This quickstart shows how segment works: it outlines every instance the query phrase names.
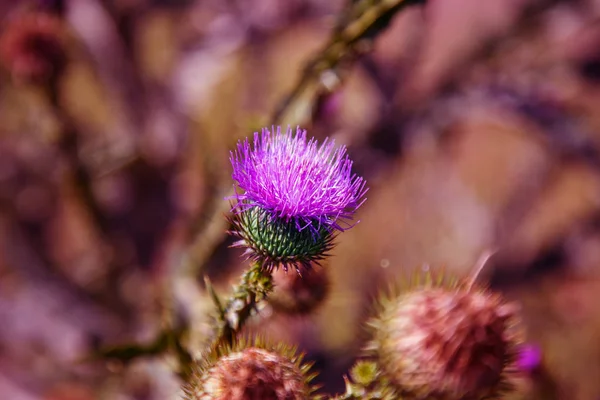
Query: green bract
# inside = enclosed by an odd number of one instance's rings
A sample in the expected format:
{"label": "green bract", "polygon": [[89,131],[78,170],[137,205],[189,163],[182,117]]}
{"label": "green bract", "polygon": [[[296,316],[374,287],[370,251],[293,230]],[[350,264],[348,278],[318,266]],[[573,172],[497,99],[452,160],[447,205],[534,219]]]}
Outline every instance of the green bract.
{"label": "green bract", "polygon": [[234,215],[232,222],[234,229],[231,233],[240,238],[233,246],[238,247],[245,247],[247,256],[262,265],[266,269],[270,271],[281,266],[286,272],[289,267],[294,267],[299,273],[302,268],[310,268],[311,263],[318,262],[327,256],[328,251],[332,248],[334,236],[333,230],[329,227],[324,225],[318,226],[318,221],[312,221],[310,226],[298,228],[297,223],[294,219],[285,219],[275,216],[270,212],[259,207],[252,207]]}

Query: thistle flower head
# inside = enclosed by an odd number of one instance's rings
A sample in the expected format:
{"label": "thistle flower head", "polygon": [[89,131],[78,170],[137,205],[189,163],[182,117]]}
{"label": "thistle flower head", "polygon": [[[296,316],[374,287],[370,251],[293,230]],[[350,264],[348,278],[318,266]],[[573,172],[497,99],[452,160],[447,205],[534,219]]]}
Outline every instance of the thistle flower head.
{"label": "thistle flower head", "polygon": [[296,355],[295,349],[281,345],[273,346],[256,339],[251,341],[240,339],[231,347],[221,350],[220,354],[213,354],[199,362],[184,389],[186,400],[302,400],[319,399],[313,393],[316,388],[309,383],[315,377],[307,371],[311,368],[309,364],[303,364],[301,355]]}
{"label": "thistle flower head", "polygon": [[521,340],[515,307],[504,302],[500,296],[484,289],[451,281],[429,279],[427,284],[383,300],[379,314],[371,323],[375,337],[369,347],[376,354],[383,371],[400,393],[405,393],[416,399],[455,400],[476,400],[484,398],[494,398],[510,387],[508,380],[509,373],[515,370],[517,347]]}
{"label": "thistle flower head", "polygon": [[237,150],[231,154],[230,160],[233,167],[233,177],[242,193],[236,194],[237,203],[236,208],[241,211],[257,206],[270,212],[278,218],[294,221],[298,229],[310,228],[317,231],[322,225],[344,231],[355,212],[362,203],[366,191],[364,179],[351,173],[352,162],[347,155],[345,146],[336,147],[334,142],[327,139],[319,146],[314,138],[307,140],[306,132],[298,127],[294,135],[289,127],[286,133],[281,133],[281,127],[274,128],[270,131],[264,127],[261,134],[255,132],[253,146],[248,140],[238,143]]}
{"label": "thistle flower head", "polygon": [[253,145],[248,139],[238,144],[237,150],[231,153],[230,161],[233,167],[232,177],[236,182],[236,192],[234,198],[232,224],[235,229],[231,232],[241,239],[234,246],[244,247],[248,256],[259,262],[267,269],[274,269],[280,266],[287,271],[288,267],[310,267],[311,263],[318,262],[325,257],[332,246],[335,232],[343,231],[351,227],[350,220],[364,201],[366,190],[364,179],[351,173],[352,162],[347,156],[345,147],[336,148],[333,141],[326,140],[319,146],[315,138],[307,140],[306,131],[298,128],[294,135],[289,127],[285,134],[279,128],[263,129],[261,134],[255,132]]}

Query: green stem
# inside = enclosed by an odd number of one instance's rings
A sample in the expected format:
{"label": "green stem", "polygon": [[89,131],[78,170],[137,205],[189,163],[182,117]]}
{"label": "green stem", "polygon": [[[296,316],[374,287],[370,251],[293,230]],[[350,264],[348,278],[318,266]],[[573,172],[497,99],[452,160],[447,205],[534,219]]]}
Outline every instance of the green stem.
{"label": "green stem", "polygon": [[252,313],[258,303],[266,298],[273,288],[272,276],[270,272],[264,270],[260,264],[256,263],[249,269],[244,274],[240,283],[234,290],[223,309],[214,292],[211,294],[218,308],[220,323],[218,327],[217,335],[213,342],[212,349],[216,350],[223,345],[231,345],[237,332],[239,332]]}

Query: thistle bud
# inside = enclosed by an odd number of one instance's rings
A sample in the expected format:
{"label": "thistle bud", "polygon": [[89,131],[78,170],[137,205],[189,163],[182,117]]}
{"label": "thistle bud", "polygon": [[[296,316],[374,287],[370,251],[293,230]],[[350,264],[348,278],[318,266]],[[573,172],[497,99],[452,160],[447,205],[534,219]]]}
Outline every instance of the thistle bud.
{"label": "thistle bud", "polygon": [[483,289],[474,288],[470,285],[435,284],[430,280],[428,284],[382,301],[379,316],[370,324],[374,329],[374,338],[369,348],[375,352],[384,373],[399,392],[417,399],[456,400],[478,400],[484,398],[492,398],[509,388],[508,375],[513,369],[521,337],[517,324],[517,310],[513,305],[505,303],[499,295]]}
{"label": "thistle bud", "polygon": [[294,272],[288,272],[281,270],[274,272],[273,277],[274,289],[272,293],[268,296],[267,300],[273,309],[281,313],[290,314],[306,314],[311,312],[323,302],[327,295],[329,288],[329,279],[325,268],[312,268],[299,274]]}
{"label": "thistle bud", "polygon": [[302,355],[295,355],[295,350],[281,345],[274,347],[266,345],[258,340],[253,343],[241,341],[217,355],[213,355],[202,360],[196,367],[184,389],[186,400],[301,400],[318,399],[313,393],[316,389],[310,383],[314,376],[308,373],[310,365],[302,363]]}
{"label": "thistle bud", "polygon": [[334,142],[326,140],[319,146],[314,138],[307,141],[306,131],[298,128],[294,136],[290,127],[284,135],[278,127],[276,132],[263,129],[261,134],[255,133],[253,146],[248,140],[238,143],[237,150],[229,157],[233,168],[232,178],[236,181],[232,223],[234,228],[231,233],[240,239],[234,246],[246,248],[246,255],[262,265],[267,270],[292,267],[296,269],[307,268],[323,259],[331,248],[336,232],[348,229],[355,212],[363,204],[366,191],[364,179],[351,173],[352,162],[347,155],[345,146],[336,148]]}

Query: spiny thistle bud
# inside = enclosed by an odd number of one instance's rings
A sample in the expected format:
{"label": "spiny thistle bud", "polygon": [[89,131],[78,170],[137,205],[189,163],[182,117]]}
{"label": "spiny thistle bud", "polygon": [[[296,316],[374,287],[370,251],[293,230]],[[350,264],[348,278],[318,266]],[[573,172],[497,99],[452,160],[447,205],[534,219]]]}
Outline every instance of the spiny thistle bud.
{"label": "spiny thistle bud", "polygon": [[507,377],[513,371],[521,336],[518,327],[517,311],[513,305],[505,303],[499,295],[484,289],[473,287],[473,282],[464,283],[438,279],[430,275],[425,284],[419,285],[406,292],[382,300],[379,316],[369,324],[374,330],[374,339],[368,348],[375,351],[384,373],[399,392],[416,399],[455,400],[478,400],[484,398],[493,398],[510,388]]}
{"label": "spiny thistle bud", "polygon": [[295,136],[290,128],[282,135],[280,127],[272,132],[264,128],[261,134],[255,133],[253,146],[248,140],[238,143],[236,151],[231,153],[230,161],[233,167],[232,177],[237,182],[232,223],[234,229],[232,233],[241,239],[234,245],[246,248],[246,255],[262,265],[267,271],[281,267],[285,270],[292,266],[299,270],[323,259],[331,248],[335,232],[345,230],[352,226],[348,223],[363,202],[366,191],[364,179],[351,173],[352,162],[347,155],[345,146],[336,148],[334,142],[326,139],[320,146],[314,138],[307,140],[306,131],[297,128]]}
{"label": "spiny thistle bud", "polygon": [[61,20],[48,13],[37,12],[24,14],[16,17],[7,24],[0,39],[0,58],[6,69],[10,71],[15,78],[20,80],[37,81],[47,79],[59,73],[63,70],[66,60],[64,29]]}
{"label": "spiny thistle bud", "polygon": [[300,400],[319,399],[313,392],[317,389],[309,383],[315,376],[308,373],[311,365],[302,363],[302,356],[295,353],[295,349],[286,347],[280,344],[275,347],[267,345],[258,339],[252,342],[240,340],[231,347],[224,350],[222,354],[209,356],[203,360],[197,365],[184,389],[186,400]]}
{"label": "spiny thistle bud", "polygon": [[267,300],[276,311],[287,314],[305,314],[309,313],[322,303],[328,293],[329,283],[327,272],[324,268],[313,268],[302,272],[302,274],[288,273],[282,270],[275,271],[273,275],[274,291],[268,296]]}

